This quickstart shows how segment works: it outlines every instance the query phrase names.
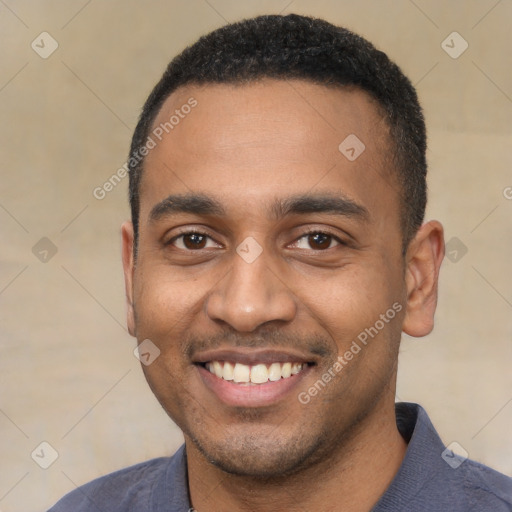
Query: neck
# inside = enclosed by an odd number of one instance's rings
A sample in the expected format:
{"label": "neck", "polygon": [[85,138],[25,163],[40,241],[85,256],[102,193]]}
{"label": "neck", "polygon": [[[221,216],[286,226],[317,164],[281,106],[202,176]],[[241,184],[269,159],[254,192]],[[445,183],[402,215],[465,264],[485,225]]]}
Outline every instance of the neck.
{"label": "neck", "polygon": [[247,511],[258,512],[269,511],[269,503],[275,511],[286,511],[323,510],[331,512],[369,511],[388,487],[399,468],[407,447],[396,426],[394,402],[376,406],[375,410],[359,424],[356,430],[334,449],[330,457],[295,474],[271,480],[228,474],[209,463],[187,437],[186,442],[190,494],[193,507],[198,512]]}

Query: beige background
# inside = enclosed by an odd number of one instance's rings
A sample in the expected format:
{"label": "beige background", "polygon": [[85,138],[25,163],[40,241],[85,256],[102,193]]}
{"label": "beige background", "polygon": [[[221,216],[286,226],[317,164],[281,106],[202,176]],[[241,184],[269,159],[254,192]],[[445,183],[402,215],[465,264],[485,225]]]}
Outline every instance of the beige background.
{"label": "beige background", "polygon": [[[133,353],[135,344],[125,331],[125,304],[120,259],[119,225],[128,216],[127,179],[100,201],[91,194],[124,163],[140,107],[171,57],[200,35],[225,23],[262,13],[293,12],[316,15],[358,31],[388,53],[417,85],[429,127],[430,197],[428,217],[440,219],[446,227],[446,240],[457,237],[468,250],[457,262],[444,261],[436,330],[425,339],[404,338],[397,398],[424,404],[446,443],[457,441],[471,456],[512,476],[512,314],[512,200],[507,200],[503,191],[512,186],[512,74],[510,69],[512,2],[504,0],[456,1],[209,0],[167,1],[0,1],[0,133],[1,149],[0,212],[1,246],[0,285],[0,511],[42,511],[74,487],[100,475],[149,458],[172,453],[181,442],[181,434],[161,410],[149,390]],[[32,461],[31,452],[43,441],[49,442],[60,456],[46,471]],[[48,59],[42,59],[30,46],[42,31],[48,31],[60,46]],[[455,30],[470,44],[460,58],[452,59],[440,45]],[[45,264],[35,257],[31,249],[44,236],[59,249]]]}

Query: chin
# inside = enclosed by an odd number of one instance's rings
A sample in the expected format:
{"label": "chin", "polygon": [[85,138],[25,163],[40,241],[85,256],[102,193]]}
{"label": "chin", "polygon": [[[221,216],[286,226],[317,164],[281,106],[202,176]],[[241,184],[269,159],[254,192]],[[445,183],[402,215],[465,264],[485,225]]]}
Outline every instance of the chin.
{"label": "chin", "polygon": [[256,478],[274,478],[289,475],[314,464],[323,458],[322,448],[323,442],[320,436],[308,438],[303,434],[286,437],[279,432],[279,426],[274,426],[273,433],[266,432],[268,428],[262,428],[252,433],[238,436],[231,433],[226,433],[222,440],[202,439],[195,437],[188,437],[191,441],[208,461],[223,471],[233,475]]}

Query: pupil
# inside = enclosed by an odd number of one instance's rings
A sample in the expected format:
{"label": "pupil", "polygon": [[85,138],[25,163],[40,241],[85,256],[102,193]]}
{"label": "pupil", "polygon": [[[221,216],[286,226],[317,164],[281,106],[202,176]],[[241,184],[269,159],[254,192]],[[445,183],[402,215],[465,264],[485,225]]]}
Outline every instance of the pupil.
{"label": "pupil", "polygon": [[328,235],[320,233],[315,233],[317,234],[310,235],[309,238],[309,242],[311,246],[316,246],[316,248],[325,249],[329,247],[331,239],[330,235]]}
{"label": "pupil", "polygon": [[187,247],[188,248],[194,249],[201,248],[204,244],[205,238],[203,235],[197,234],[189,234],[191,235],[187,235],[184,239],[184,243]]}

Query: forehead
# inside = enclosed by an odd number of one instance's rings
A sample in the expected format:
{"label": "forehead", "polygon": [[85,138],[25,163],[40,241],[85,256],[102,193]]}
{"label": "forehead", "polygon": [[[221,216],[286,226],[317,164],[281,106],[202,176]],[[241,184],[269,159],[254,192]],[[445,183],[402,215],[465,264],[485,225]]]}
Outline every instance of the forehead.
{"label": "forehead", "polygon": [[166,100],[153,124],[151,136],[156,145],[146,157],[141,189],[141,215],[169,194],[197,192],[216,197],[233,206],[257,205],[280,196],[317,192],[340,193],[365,205],[394,210],[398,193],[394,177],[390,172],[390,151],[389,130],[374,101],[365,93],[357,89],[346,89],[322,86],[303,81],[265,80],[242,85],[222,84],[183,87],[177,90]]}

